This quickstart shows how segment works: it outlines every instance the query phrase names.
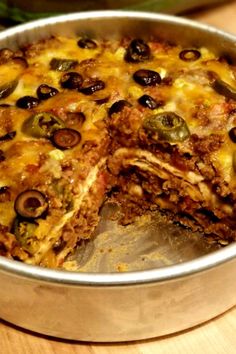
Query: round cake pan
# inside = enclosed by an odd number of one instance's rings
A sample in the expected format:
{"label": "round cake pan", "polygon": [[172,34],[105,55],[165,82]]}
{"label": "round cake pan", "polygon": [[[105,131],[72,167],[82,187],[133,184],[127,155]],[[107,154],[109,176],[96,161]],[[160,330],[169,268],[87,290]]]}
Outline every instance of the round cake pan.
{"label": "round cake pan", "polygon": [[[153,269],[120,273],[82,272],[69,272],[35,267],[0,257],[0,318],[24,328],[51,336],[75,340],[108,342],[137,340],[169,334],[195,326],[224,312],[236,303],[236,243],[219,250],[215,250],[201,257],[194,255],[186,261]],[[229,55],[234,60],[236,56],[236,38],[219,30],[187,20],[170,16],[135,12],[108,11],[80,13],[50,18],[22,25],[0,33],[0,46],[13,48],[54,35],[88,35],[98,38],[114,38],[118,36],[142,37],[143,38],[153,36],[186,46],[205,46],[222,55]]]}

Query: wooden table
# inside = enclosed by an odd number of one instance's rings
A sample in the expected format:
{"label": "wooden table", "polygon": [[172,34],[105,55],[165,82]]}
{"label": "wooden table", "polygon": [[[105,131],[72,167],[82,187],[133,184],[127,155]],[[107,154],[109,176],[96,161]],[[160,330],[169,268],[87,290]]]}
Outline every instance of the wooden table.
{"label": "wooden table", "polygon": [[[182,332],[181,333],[152,340],[122,344],[88,344],[53,339],[31,333],[12,326],[0,321],[0,353],[5,354],[104,354],[194,354],[202,353],[213,354],[236,353],[236,307],[224,314],[207,323],[190,330]],[[189,17],[208,23],[236,34],[236,2],[220,6],[203,12],[194,13]]]}

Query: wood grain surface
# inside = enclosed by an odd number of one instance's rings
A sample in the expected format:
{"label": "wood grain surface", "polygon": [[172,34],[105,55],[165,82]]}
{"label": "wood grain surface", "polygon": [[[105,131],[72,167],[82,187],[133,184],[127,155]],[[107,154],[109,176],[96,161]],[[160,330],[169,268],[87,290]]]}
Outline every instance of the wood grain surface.
{"label": "wood grain surface", "polygon": [[[215,354],[232,354],[236,353],[236,307],[224,314],[196,328],[173,335],[151,340],[120,344],[94,344],[59,340],[37,335],[20,329],[4,322],[0,322],[0,353],[3,354],[105,354],[196,354],[200,353]],[[203,22],[208,23],[236,34],[236,2],[234,2],[216,7],[205,11],[192,14],[190,17]]]}

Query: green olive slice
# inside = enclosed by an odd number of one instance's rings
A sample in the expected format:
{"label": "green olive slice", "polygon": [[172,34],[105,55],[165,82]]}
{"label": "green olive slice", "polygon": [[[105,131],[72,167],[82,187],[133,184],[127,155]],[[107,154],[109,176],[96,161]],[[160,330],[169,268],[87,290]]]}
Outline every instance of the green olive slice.
{"label": "green olive slice", "polygon": [[14,91],[18,84],[18,80],[16,79],[12,81],[4,84],[0,86],[0,99],[5,98],[9,96]]}
{"label": "green olive slice", "polygon": [[36,229],[38,225],[36,222],[32,221],[25,220],[19,217],[16,217],[13,223],[13,232],[17,240],[20,244],[22,248],[29,252],[29,253],[34,254],[37,248],[36,242],[35,242],[34,238],[34,234]]}
{"label": "green olive slice", "polygon": [[14,204],[14,208],[17,214],[22,217],[24,218],[31,219],[35,219],[40,217],[47,211],[48,207],[48,203],[45,198],[44,194],[37,190],[31,189],[32,190],[27,190],[19,194],[16,199]]}
{"label": "green olive slice", "polygon": [[158,139],[170,142],[180,142],[186,140],[190,136],[190,132],[186,123],[184,119],[175,113],[173,112],[163,112],[146,118],[143,123],[143,127],[147,130],[158,134]]}
{"label": "green olive slice", "polygon": [[22,129],[22,131],[28,135],[36,137],[45,137],[49,138],[53,133],[55,131],[59,129],[61,129],[65,127],[65,123],[58,117],[50,113],[46,112],[42,112],[28,118],[23,124]]}
{"label": "green olive slice", "polygon": [[212,84],[213,89],[218,93],[226,97],[226,98],[230,98],[234,100],[236,100],[236,88],[234,88],[222,80],[218,77],[216,77]]}
{"label": "green olive slice", "polygon": [[50,62],[50,69],[52,70],[61,71],[59,72],[64,72],[71,69],[75,68],[77,66],[78,62],[77,60],[67,59],[53,58]]}

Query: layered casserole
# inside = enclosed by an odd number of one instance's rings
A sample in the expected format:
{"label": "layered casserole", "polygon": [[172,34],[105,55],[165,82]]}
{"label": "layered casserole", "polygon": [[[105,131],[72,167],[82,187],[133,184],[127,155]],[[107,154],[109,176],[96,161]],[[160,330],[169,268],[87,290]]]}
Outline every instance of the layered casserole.
{"label": "layered casserole", "polygon": [[227,243],[236,239],[235,205],[236,192],[236,69],[227,58],[218,57],[206,48],[185,48],[161,41],[157,38],[124,38],[112,41],[82,37],[77,38],[53,37],[32,44],[15,52],[7,48],[0,49],[0,255],[29,263],[53,268],[60,267],[81,241],[90,238],[99,221],[99,210],[105,201],[112,200],[120,205],[122,215],[119,221],[127,225],[140,215],[155,211],[164,213],[173,220],[193,230],[199,230],[219,241]]}

